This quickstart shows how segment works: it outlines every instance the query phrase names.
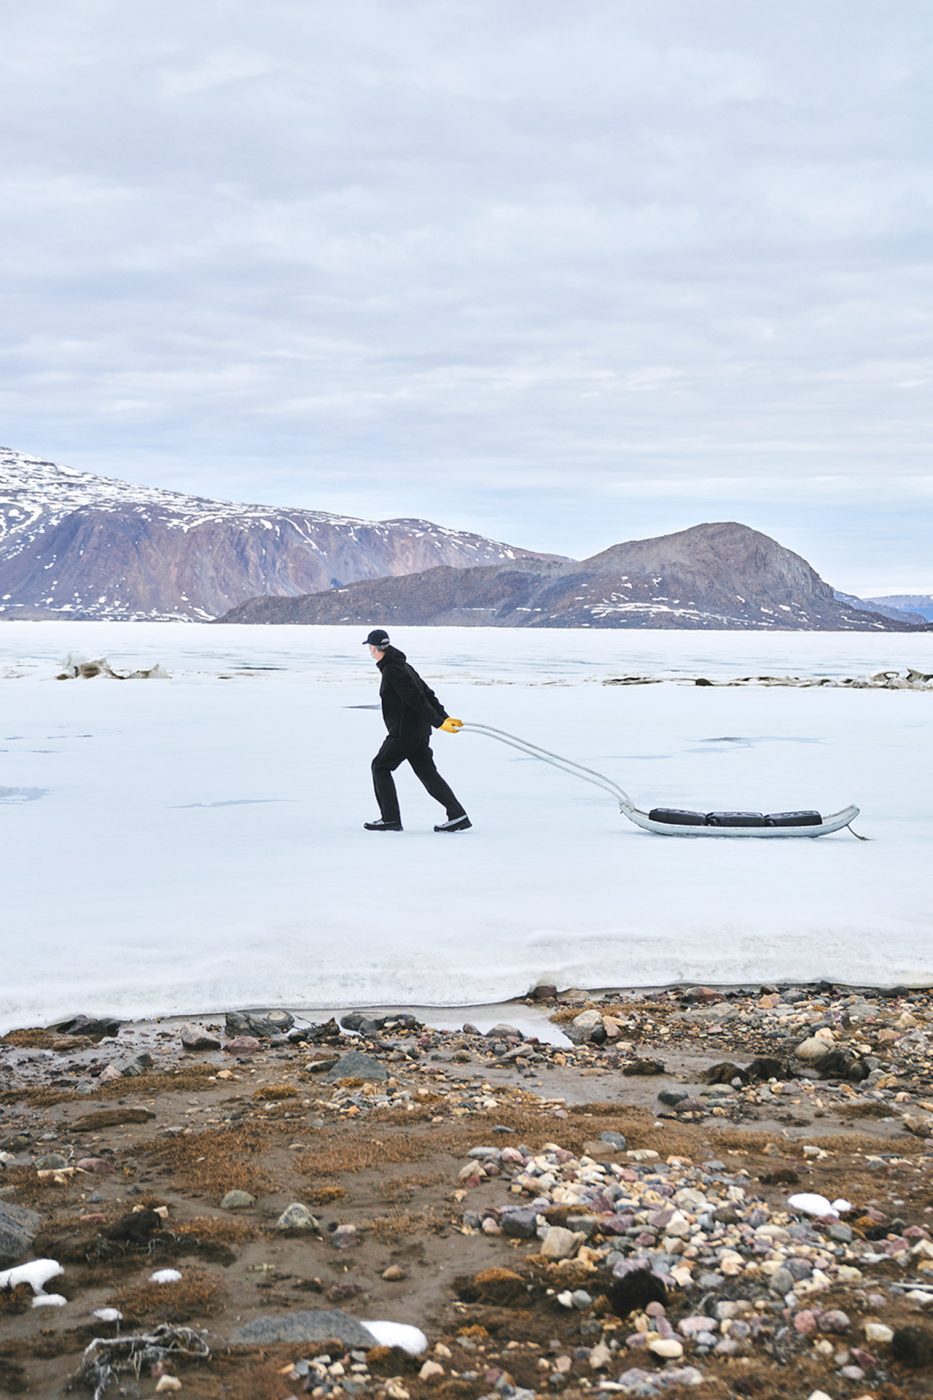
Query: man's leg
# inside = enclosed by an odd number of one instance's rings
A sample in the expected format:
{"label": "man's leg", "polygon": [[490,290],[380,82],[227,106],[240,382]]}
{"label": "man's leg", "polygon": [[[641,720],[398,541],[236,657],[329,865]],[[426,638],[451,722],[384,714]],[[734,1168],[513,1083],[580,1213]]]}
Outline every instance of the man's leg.
{"label": "man's leg", "polygon": [[416,775],[430,795],[445,807],[448,819],[454,819],[466,816],[464,809],[447,783],[438,772],[428,739],[409,750],[407,755],[409,763]]}
{"label": "man's leg", "polygon": [[371,764],[375,794],[382,819],[387,822],[400,822],[400,812],[396,788],[392,774],[407,757],[407,747],[397,739],[388,735]]}

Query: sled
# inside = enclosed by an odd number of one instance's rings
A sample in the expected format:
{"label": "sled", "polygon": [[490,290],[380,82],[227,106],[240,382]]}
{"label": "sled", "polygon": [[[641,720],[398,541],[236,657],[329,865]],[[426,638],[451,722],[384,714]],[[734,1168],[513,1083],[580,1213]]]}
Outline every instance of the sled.
{"label": "sled", "polygon": [[646,812],[637,807],[629,795],[616,783],[605,775],[542,748],[519,737],[486,725],[464,722],[462,731],[482,734],[605,790],[617,800],[621,814],[642,830],[658,835],[697,838],[701,837],[799,838],[811,839],[848,829],[860,840],[868,840],[852,830],[851,823],[858,817],[860,809],[853,804],[826,816],[813,809],[766,814],[755,812],[698,812],[679,809],[653,808]]}

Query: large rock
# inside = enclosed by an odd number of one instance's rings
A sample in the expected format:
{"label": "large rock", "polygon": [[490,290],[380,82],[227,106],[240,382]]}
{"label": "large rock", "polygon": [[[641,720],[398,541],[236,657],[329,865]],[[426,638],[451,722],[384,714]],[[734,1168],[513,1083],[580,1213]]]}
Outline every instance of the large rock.
{"label": "large rock", "polygon": [[280,1010],[254,1011],[227,1011],[225,1018],[225,1026],[227,1037],[250,1036],[265,1039],[288,1032],[294,1026],[294,1018],[289,1012]]}
{"label": "large rock", "polygon": [[336,1310],[299,1310],[276,1316],[258,1318],[236,1329],[230,1337],[231,1344],[269,1345],[278,1343],[307,1344],[336,1340],[349,1347],[373,1348],[376,1344],[375,1337],[360,1321],[343,1311]]}
{"label": "large rock", "polygon": [[573,1258],[586,1238],[582,1232],[575,1232],[560,1226],[552,1226],[547,1229],[543,1239],[540,1252],[544,1258],[559,1260]]}
{"label": "large rock", "polygon": [[382,1082],[388,1078],[388,1072],[378,1059],[359,1051],[351,1051],[339,1058],[327,1074],[327,1079],[333,1081],[343,1079],[358,1079],[368,1082]]}
{"label": "large rock", "polygon": [[89,1017],[85,1015],[79,1015],[50,1025],[47,1029],[68,1035],[82,1037],[95,1040],[117,1036],[122,1024],[119,1019],[111,1017]]}
{"label": "large rock", "polygon": [[41,1218],[37,1212],[0,1199],[0,1265],[7,1266],[15,1263],[30,1250],[32,1243],[41,1223]]}
{"label": "large rock", "polygon": [[218,1036],[198,1026],[186,1025],[181,1032],[181,1043],[186,1050],[197,1051],[220,1050],[221,1042]]}
{"label": "large rock", "polygon": [[795,1053],[798,1058],[806,1062],[815,1062],[823,1059],[836,1047],[832,1031],[828,1028],[821,1028],[812,1035],[808,1037],[796,1046]]}
{"label": "large rock", "polygon": [[581,1044],[593,1039],[594,1034],[598,1035],[604,1030],[603,1023],[603,1015],[597,1010],[591,1009],[582,1012],[565,1028],[566,1033],[571,1041],[576,1044]]}
{"label": "large rock", "polygon": [[287,1231],[291,1230],[304,1232],[315,1231],[319,1229],[319,1223],[307,1206],[299,1202],[294,1202],[283,1211],[276,1223],[276,1229]]}
{"label": "large rock", "polygon": [[500,1218],[499,1223],[503,1234],[509,1237],[516,1238],[533,1239],[537,1233],[537,1212],[532,1208],[520,1208],[505,1211]]}

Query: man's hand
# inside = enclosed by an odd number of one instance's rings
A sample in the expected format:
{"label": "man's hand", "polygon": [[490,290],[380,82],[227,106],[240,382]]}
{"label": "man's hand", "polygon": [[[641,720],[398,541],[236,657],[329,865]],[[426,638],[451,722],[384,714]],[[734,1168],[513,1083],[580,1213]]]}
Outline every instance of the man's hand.
{"label": "man's hand", "polygon": [[446,732],[455,734],[459,732],[462,727],[464,722],[458,718],[448,717],[444,721],[439,727]]}

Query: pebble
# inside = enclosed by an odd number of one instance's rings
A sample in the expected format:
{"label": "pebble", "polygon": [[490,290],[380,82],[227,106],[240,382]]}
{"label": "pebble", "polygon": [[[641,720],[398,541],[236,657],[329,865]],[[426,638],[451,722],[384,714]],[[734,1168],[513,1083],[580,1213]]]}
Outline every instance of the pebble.
{"label": "pebble", "polygon": [[665,1359],[680,1359],[684,1354],[683,1344],[675,1338],[662,1338],[650,1341],[647,1348],[655,1355]]}

